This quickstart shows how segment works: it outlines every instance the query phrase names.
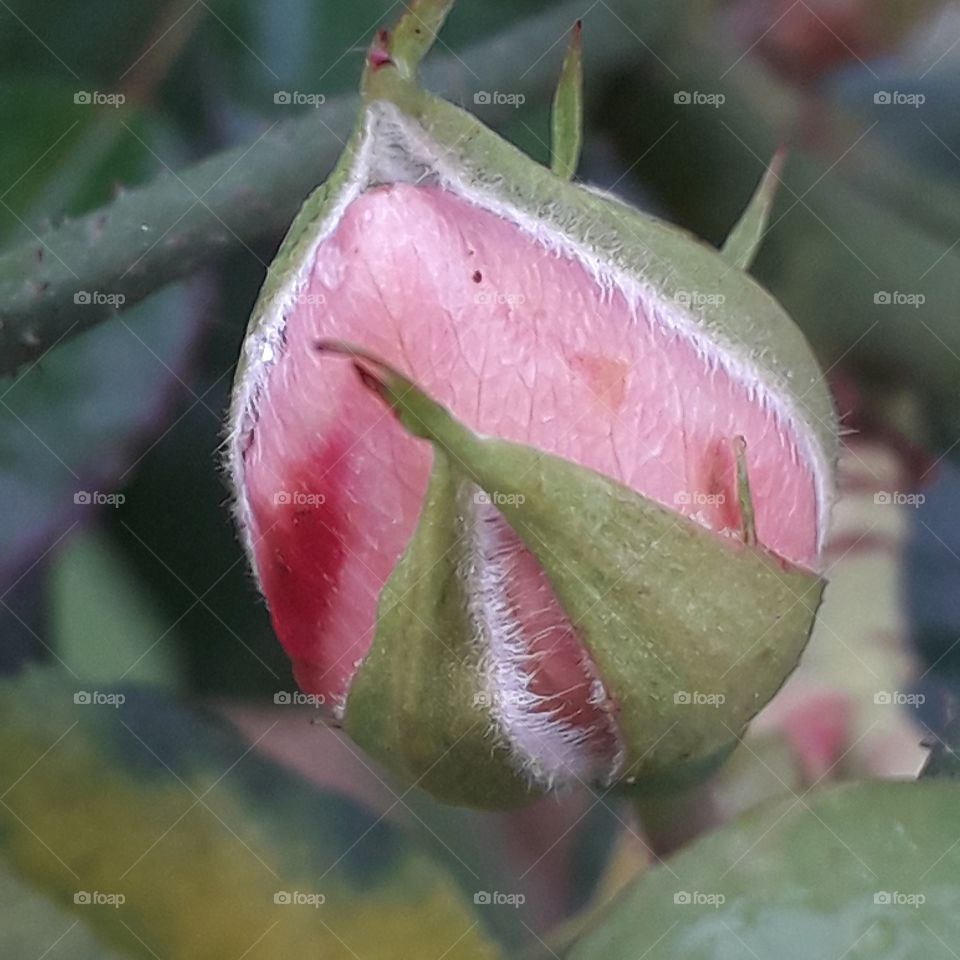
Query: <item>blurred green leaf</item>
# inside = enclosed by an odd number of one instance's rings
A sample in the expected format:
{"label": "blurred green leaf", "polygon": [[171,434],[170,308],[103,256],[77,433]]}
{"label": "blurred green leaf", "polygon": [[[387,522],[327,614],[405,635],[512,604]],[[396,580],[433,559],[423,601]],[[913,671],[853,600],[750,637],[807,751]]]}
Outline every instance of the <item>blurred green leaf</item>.
{"label": "blurred green leaf", "polygon": [[[680,224],[718,245],[736,220],[772,152],[783,142],[795,143],[753,272],[782,302],[806,334],[826,369],[841,368],[881,382],[911,386],[925,399],[930,414],[960,422],[957,388],[960,377],[960,252],[954,242],[960,222],[960,184],[943,178],[932,180],[824,99],[813,99],[781,83],[719,30],[700,36],[689,27],[681,34],[669,34],[656,46],[653,64],[644,75],[644,109],[636,124],[624,124],[621,99],[612,94],[606,108],[606,125],[618,131],[624,155],[639,158],[632,171],[654,186]],[[686,90],[724,96],[717,106],[690,104],[677,97]],[[639,31],[641,19],[631,14],[631,21]]]}
{"label": "blurred green leaf", "polygon": [[183,368],[198,328],[184,286],[165,289],[125,314],[54,349],[43,361],[0,385],[0,496],[5,508],[5,535],[0,551],[0,581],[17,573],[66,536],[82,520],[93,520],[99,508],[96,501],[116,496],[147,435],[161,432],[161,418],[167,413],[176,379],[175,369]]}
{"label": "blurred green leaf", "polygon": [[108,538],[98,532],[86,530],[71,539],[54,563],[51,572],[51,641],[60,658],[84,682],[149,682],[172,687],[178,676],[173,635],[174,631],[153,605],[139,578]]}
{"label": "blurred green leaf", "polygon": [[101,941],[94,937],[78,917],[51,901],[22,881],[4,864],[0,861],[0,901],[3,905],[3,923],[0,929],[0,956],[14,960],[40,958],[44,960],[119,960],[120,954],[106,948]]}
{"label": "blurred green leaf", "polygon": [[926,960],[960,939],[960,918],[955,907],[960,896],[959,787],[953,783],[900,783],[853,784],[784,800],[745,817],[707,837],[663,866],[649,871],[611,906],[593,931],[582,938],[569,954],[570,960],[677,960],[735,960],[745,956],[794,960],[840,957]]}
{"label": "blurred green leaf", "polygon": [[[98,509],[91,501],[99,494],[113,494],[151,431],[159,431],[179,376],[201,331],[189,287],[170,288],[94,331],[58,346],[14,378],[0,379],[0,494],[6,507],[6,535],[0,548],[0,582],[17,575],[74,527],[81,518],[92,519]],[[0,182],[6,184],[0,232],[29,237],[42,217],[75,212],[107,198],[119,180],[138,178],[157,169],[158,162],[151,150],[177,149],[165,126],[147,117],[74,102],[69,83],[49,79],[34,83],[22,82],[0,102],[4,123],[12,123],[22,136],[0,139]],[[73,295],[79,305],[114,296],[110,289],[82,289],[79,284]],[[57,256],[37,243],[37,258]]]}
{"label": "blurred green leaf", "polygon": [[224,290],[217,303],[218,321],[212,324],[189,380],[192,393],[160,442],[150,446],[123,486],[127,499],[121,510],[104,511],[103,519],[115,544],[123,550],[123,561],[134,569],[168,624],[177,623],[169,638],[175,644],[191,690],[199,694],[237,697],[291,688],[289,661],[276,636],[238,540],[228,506],[228,488],[218,468],[217,450],[222,440],[222,415],[229,402],[229,387],[243,332],[242,319],[249,310],[261,277],[249,269],[252,257],[243,250],[225,264],[222,275]]}
{"label": "blurred green leaf", "polygon": [[15,73],[46,74],[68,82],[76,81],[80,90],[88,83],[107,85],[128,67],[139,46],[145,42],[157,11],[155,0],[125,0],[121,7],[111,2],[92,3],[87,0],[60,0],[55,4],[38,4],[28,0],[11,0],[0,5],[0,69],[5,74]]}
{"label": "blurred green leaf", "polygon": [[[3,684],[0,700],[0,766],[10,780],[0,809],[0,845],[18,871],[60,903],[81,915],[105,940],[141,957],[169,960],[268,960],[305,955],[348,960],[406,957],[493,958],[499,955],[453,882],[398,827],[333,794],[316,792],[296,777],[257,756],[236,737],[203,722],[157,696],[130,689],[122,701],[102,690],[80,690],[51,671],[37,671]],[[77,893],[88,895],[89,903],[74,903]]]}

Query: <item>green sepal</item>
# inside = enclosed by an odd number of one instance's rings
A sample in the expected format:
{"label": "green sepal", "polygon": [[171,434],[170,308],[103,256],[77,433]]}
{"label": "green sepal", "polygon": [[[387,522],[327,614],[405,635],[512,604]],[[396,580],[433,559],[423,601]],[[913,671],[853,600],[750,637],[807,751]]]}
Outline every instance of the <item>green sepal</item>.
{"label": "green sepal", "polygon": [[786,150],[782,148],[777,151],[741,218],[733,228],[722,248],[722,255],[726,261],[738,269],[746,271],[750,268],[763,241],[782,176],[787,156]]}
{"label": "green sepal", "polygon": [[[401,374],[359,348],[325,341],[319,348],[351,356],[365,384],[389,406],[407,431],[434,444],[439,465],[484,490],[544,569],[563,608],[580,635],[615,706],[627,754],[620,778],[682,778],[684,767],[711,769],[710,758],[729,747],[792,671],[809,636],[824,585],[816,574],[790,565],[764,548],[722,537],[605,476],[531,447],[475,434]],[[423,557],[424,540],[418,534],[412,546],[422,573],[431,568],[436,579],[450,577],[456,566],[437,552]],[[387,635],[381,618],[375,644],[384,656],[403,657],[405,638]],[[436,497],[426,503],[420,525],[450,523],[451,516],[435,515]],[[440,615],[422,607],[441,632]],[[446,685],[435,671],[430,690]],[[362,683],[366,662],[354,682]]]}
{"label": "green sepal", "polygon": [[374,642],[355,678],[347,700],[344,724],[346,733],[393,772],[448,802],[488,808],[507,808],[530,800],[532,791],[511,763],[509,746],[498,729],[485,679],[485,648],[470,609],[466,571],[471,531],[467,525],[473,488],[438,449],[418,528],[380,595]]}
{"label": "green sepal", "polygon": [[583,116],[582,22],[578,20],[573,29],[569,46],[564,59],[559,80],[552,104],[551,122],[552,126],[551,153],[551,170],[564,180],[571,180],[575,173],[581,151]]}

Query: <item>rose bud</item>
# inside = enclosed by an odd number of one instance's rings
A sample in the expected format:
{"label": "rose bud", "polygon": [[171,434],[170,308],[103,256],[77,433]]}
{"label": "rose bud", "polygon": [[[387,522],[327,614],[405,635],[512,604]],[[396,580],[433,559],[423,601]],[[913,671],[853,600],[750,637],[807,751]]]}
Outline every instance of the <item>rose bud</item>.
{"label": "rose bud", "polygon": [[554,107],[553,169],[539,166],[462,110],[419,90],[413,74],[442,20],[448,4],[420,3],[375,44],[364,73],[362,109],[354,136],[329,180],[308,199],[268,274],[245,341],[231,412],[229,455],[238,519],[248,554],[301,690],[319,697],[352,737],[393,771],[448,801],[506,807],[562,782],[670,784],[702,773],[721,758],[794,668],[809,634],[823,587],[818,570],[831,496],[835,432],[833,408],[810,348],[784,311],[744,271],[762,234],[775,168],[721,253],[611,198],[570,182],[580,145],[579,28],[568,54]]}

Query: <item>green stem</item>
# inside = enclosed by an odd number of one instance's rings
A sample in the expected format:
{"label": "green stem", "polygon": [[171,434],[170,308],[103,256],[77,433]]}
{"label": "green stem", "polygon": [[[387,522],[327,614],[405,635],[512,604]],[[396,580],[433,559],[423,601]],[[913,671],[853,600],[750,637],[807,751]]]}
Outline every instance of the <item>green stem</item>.
{"label": "green stem", "polygon": [[673,854],[716,824],[709,782],[702,782],[673,792],[636,793],[630,798],[641,825],[643,834],[652,852],[659,858],[665,858]]}

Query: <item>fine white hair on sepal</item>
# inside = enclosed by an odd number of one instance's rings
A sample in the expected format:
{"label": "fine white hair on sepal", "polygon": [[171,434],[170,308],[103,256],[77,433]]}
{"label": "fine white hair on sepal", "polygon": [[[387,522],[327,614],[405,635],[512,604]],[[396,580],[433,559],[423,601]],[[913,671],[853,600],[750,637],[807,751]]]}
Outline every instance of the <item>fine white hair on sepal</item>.
{"label": "fine white hair on sepal", "polygon": [[[532,786],[548,789],[577,782],[613,782],[622,767],[624,751],[614,717],[598,710],[608,738],[617,745],[612,756],[600,754],[589,745],[593,728],[569,724],[543,708],[545,698],[531,688],[539,657],[548,656],[549,652],[533,654],[523,628],[514,615],[507,598],[510,553],[523,547],[495,505],[474,502],[471,506],[469,559],[465,571],[470,616],[483,657],[482,681],[498,734],[510,744],[513,767]],[[591,701],[599,704],[607,701],[607,693],[583,650],[584,676],[591,684]]]}

